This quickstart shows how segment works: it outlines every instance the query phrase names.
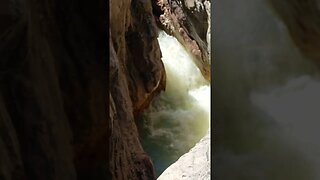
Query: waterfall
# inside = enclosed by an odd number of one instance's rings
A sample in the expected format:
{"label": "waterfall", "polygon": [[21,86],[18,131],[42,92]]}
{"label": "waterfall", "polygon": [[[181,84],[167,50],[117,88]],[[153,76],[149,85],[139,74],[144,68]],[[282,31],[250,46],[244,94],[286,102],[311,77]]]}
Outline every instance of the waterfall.
{"label": "waterfall", "polygon": [[320,114],[320,88],[319,71],[314,64],[302,56],[292,42],[284,25],[273,12],[264,0],[226,0],[216,4],[215,23],[214,60],[215,71],[213,75],[213,119],[216,132],[213,146],[215,154],[213,158],[214,170],[214,178],[227,180],[238,179],[255,180],[284,179],[297,180],[301,179],[316,180],[320,179],[320,142],[318,138],[320,124],[319,120]]}
{"label": "waterfall", "polygon": [[208,130],[210,121],[210,84],[204,79],[199,70],[193,62],[192,59],[180,43],[173,37],[166,34],[165,32],[161,31],[158,38],[162,54],[162,60],[165,67],[167,78],[166,90],[160,94],[146,111],[138,123],[139,130],[142,144],[146,152],[150,155],[155,167],[157,175],[159,175],[182,155],[187,152],[205,135]]}

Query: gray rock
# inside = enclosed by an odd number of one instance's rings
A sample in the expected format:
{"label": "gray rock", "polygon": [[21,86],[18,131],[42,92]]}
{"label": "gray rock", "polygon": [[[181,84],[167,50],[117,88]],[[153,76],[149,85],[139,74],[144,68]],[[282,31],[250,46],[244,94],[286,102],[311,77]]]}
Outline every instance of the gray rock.
{"label": "gray rock", "polygon": [[187,153],[182,156],[174,163],[170,166],[159,176],[158,180],[182,180],[180,179],[189,180],[206,180],[210,179],[210,164],[211,160],[210,151],[210,129],[205,136]]}

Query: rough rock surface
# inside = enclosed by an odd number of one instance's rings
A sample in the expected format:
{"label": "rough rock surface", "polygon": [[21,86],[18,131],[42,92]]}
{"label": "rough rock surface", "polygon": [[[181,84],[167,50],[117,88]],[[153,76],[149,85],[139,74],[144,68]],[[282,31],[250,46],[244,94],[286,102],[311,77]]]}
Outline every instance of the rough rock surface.
{"label": "rough rock surface", "polygon": [[[107,29],[107,1],[100,0],[92,2],[78,0],[74,1],[54,0],[3,0],[0,6],[0,137],[0,180],[23,179],[30,180],[121,179],[155,179],[152,163],[141,147],[134,121],[134,115],[138,115],[148,104],[156,93],[165,87],[165,74],[160,57],[161,53],[157,41],[157,31],[152,12],[151,1],[139,0],[126,1],[122,0],[110,0],[110,29]],[[110,46],[110,76],[108,76],[107,56],[108,42]],[[109,79],[111,88],[109,95],[107,87]],[[109,32],[111,37],[110,41],[106,38]]]}
{"label": "rough rock surface", "polygon": [[185,47],[188,53],[190,53],[193,58],[195,63],[201,71],[204,77],[208,80],[210,80],[211,67],[210,56],[210,27],[211,21],[210,14],[211,4],[209,0],[153,0],[154,14],[158,17],[157,21],[160,27],[165,30],[169,34],[175,36],[180,43]]}
{"label": "rough rock surface", "polygon": [[5,0],[1,2],[0,27],[0,176],[0,180],[23,179],[37,180],[70,179],[98,179],[107,177],[106,164],[106,143],[107,135],[106,130],[108,126],[106,106],[107,88],[106,53],[107,49],[105,13],[107,7],[105,1],[96,1],[90,4],[80,1],[30,0],[23,1]]}
{"label": "rough rock surface", "polygon": [[292,38],[294,42],[303,54],[308,58],[312,60],[320,67],[320,6],[320,0],[303,0],[305,1],[297,0],[280,0],[282,1],[274,0],[268,0],[283,21],[286,25]]}
{"label": "rough rock surface", "polygon": [[165,88],[165,73],[163,64],[161,60],[161,54],[159,45],[157,40],[158,32],[152,10],[151,1],[139,0],[126,1],[112,0],[110,4],[110,70],[110,123],[109,127],[110,133],[110,150],[109,155],[111,164],[110,168],[113,179],[143,179],[148,180],[155,179],[154,169],[151,161],[144,151],[139,141],[137,129],[135,122],[135,116],[139,115],[143,109],[149,105],[154,95]]}
{"label": "rough rock surface", "polygon": [[173,164],[169,167],[159,176],[158,180],[184,180],[182,179],[189,180],[209,180],[211,176],[210,175],[210,154],[210,131],[208,131],[205,137],[202,138],[199,143],[198,143],[187,153],[182,156]]}

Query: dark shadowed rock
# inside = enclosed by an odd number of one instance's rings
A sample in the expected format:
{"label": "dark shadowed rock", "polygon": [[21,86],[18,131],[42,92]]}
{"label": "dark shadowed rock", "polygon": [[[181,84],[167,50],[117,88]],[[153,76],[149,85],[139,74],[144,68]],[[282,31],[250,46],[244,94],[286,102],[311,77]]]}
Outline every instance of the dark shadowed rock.
{"label": "dark shadowed rock", "polygon": [[152,8],[151,1],[138,0],[128,1],[117,1],[115,0],[110,2],[110,67],[111,71],[110,82],[110,129],[110,150],[109,154],[110,160],[110,168],[113,179],[143,179],[148,180],[155,179],[154,169],[151,160],[145,153],[140,143],[137,128],[134,120],[150,103],[152,99],[159,91],[164,89],[165,85],[165,73],[161,58],[160,48],[157,40],[158,32],[152,12]]}
{"label": "dark shadowed rock", "polygon": [[106,22],[103,18],[106,10],[106,3],[102,1],[88,4],[80,1],[72,2],[65,1],[37,0],[20,1],[6,0],[1,3],[0,27],[0,125],[0,179],[42,179],[85,179],[92,178],[99,179],[107,177],[106,155],[107,147],[107,107],[106,102],[107,98],[106,43]]}
{"label": "dark shadowed rock", "polygon": [[320,0],[303,0],[305,1],[297,0],[284,0],[280,1],[276,0],[268,0],[276,12],[283,21],[287,27],[289,31],[290,35],[294,42],[303,54],[308,58],[312,60],[320,67],[320,6]]}

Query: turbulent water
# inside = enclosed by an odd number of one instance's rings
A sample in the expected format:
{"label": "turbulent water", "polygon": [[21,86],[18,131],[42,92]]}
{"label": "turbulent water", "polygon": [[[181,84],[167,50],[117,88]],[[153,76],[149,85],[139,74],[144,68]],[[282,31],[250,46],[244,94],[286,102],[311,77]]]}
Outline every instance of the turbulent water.
{"label": "turbulent water", "polygon": [[215,179],[232,180],[320,180],[320,143],[319,138],[320,118],[320,86],[319,71],[315,65],[301,55],[290,39],[286,28],[273,12],[266,2],[262,0],[226,0],[216,3],[214,20],[215,24],[214,38],[214,64],[215,70],[213,76],[213,120],[216,133],[213,137],[214,141],[213,172]]}
{"label": "turbulent water", "polygon": [[143,147],[150,156],[154,164],[156,170],[156,174],[159,175],[182,155],[187,152],[205,135],[208,130],[210,119],[210,85],[202,76],[200,72],[193,62],[191,58],[177,40],[173,37],[161,31],[158,39],[162,54],[162,60],[166,69],[167,81],[166,90],[157,97],[152,104],[144,114],[138,126]]}

